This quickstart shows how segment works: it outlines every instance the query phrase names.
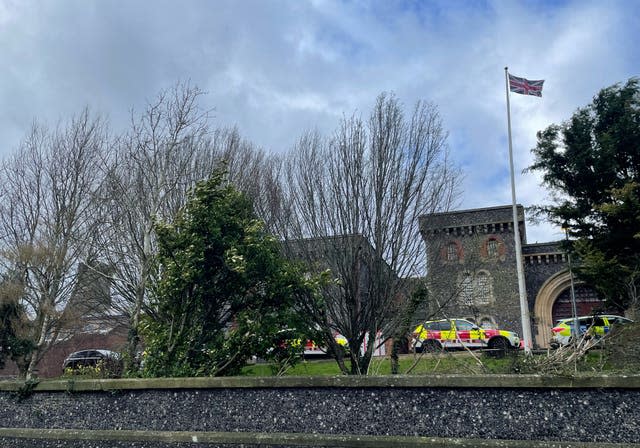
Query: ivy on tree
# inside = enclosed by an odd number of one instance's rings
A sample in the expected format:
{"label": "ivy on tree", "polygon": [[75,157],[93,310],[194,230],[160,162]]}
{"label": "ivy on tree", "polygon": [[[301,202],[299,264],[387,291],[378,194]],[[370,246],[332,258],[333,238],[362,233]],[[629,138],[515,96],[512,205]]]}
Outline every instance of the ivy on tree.
{"label": "ivy on tree", "polygon": [[28,365],[31,359],[31,355],[35,348],[35,343],[25,334],[29,327],[29,322],[24,307],[19,303],[18,298],[22,289],[17,283],[3,279],[0,283],[0,369],[4,368],[6,360],[9,359],[15,362],[20,372],[25,372]]}
{"label": "ivy on tree", "polygon": [[576,111],[570,120],[559,125],[555,124],[538,133],[538,144],[533,150],[535,161],[528,169],[542,172],[544,185],[550,189],[555,204],[536,207],[558,225],[568,225],[571,233],[576,239],[573,248],[580,262],[576,270],[578,276],[592,285],[605,297],[611,307],[623,310],[638,303],[636,291],[640,277],[640,90],[638,78],[633,78],[623,85],[617,84],[599,91],[591,104]]}
{"label": "ivy on tree", "polygon": [[264,232],[262,223],[256,219],[248,198],[224,181],[224,173],[216,172],[208,180],[197,185],[173,223],[156,224],[158,239],[159,280],[153,288],[152,311],[144,320],[143,331],[146,343],[145,374],[152,376],[197,376],[236,374],[253,355],[268,359],[294,359],[302,344],[289,342],[303,340],[304,324],[292,305],[299,294],[313,294],[314,286],[295,266],[282,258],[279,242]]}

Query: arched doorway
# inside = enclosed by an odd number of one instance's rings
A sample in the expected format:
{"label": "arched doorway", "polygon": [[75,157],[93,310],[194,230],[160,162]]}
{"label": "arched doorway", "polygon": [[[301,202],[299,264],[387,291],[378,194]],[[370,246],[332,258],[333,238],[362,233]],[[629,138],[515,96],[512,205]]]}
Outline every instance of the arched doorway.
{"label": "arched doorway", "polygon": [[[576,302],[576,308],[578,316],[590,315],[594,312],[604,312],[604,302],[592,288],[583,284],[576,284],[574,287]],[[572,317],[572,308],[570,287],[562,291],[553,304],[552,311],[552,321],[555,322],[560,319]]]}
{"label": "arched doorway", "polygon": [[[542,286],[538,292],[534,306],[534,316],[536,320],[536,327],[535,342],[540,347],[548,348],[551,334],[550,330],[556,320],[572,316],[570,289],[571,281],[570,273],[566,270],[557,273],[548,279]],[[602,308],[603,302],[591,287],[575,280],[574,287],[576,298],[576,306],[578,315],[588,315],[595,309]]]}

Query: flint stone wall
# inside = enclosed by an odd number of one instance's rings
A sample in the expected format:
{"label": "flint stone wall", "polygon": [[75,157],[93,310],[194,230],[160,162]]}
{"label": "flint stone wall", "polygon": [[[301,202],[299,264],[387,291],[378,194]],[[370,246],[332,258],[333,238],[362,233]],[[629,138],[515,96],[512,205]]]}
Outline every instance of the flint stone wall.
{"label": "flint stone wall", "polygon": [[[31,394],[20,391],[21,383],[0,382],[0,447],[104,447],[135,446],[157,448],[173,446],[390,446],[501,446],[543,446],[530,444],[518,445],[519,441],[542,441],[547,446],[602,446],[608,443],[640,446],[640,377],[559,378],[534,376],[471,376],[288,378],[209,378],[189,379],[52,381],[40,383]],[[283,435],[277,443],[277,434]]]}

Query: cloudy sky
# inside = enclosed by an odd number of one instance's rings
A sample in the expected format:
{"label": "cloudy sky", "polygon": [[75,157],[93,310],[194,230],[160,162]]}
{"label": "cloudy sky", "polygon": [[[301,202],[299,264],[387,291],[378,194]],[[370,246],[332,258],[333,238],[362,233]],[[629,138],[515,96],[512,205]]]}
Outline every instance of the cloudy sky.
{"label": "cloudy sky", "polygon": [[[547,196],[535,174],[518,174],[533,161],[529,151],[535,144],[535,133],[549,125],[567,120],[577,108],[588,104],[599,89],[640,74],[640,0],[494,1],[437,1],[213,0],[209,1],[61,0],[54,1],[0,0],[0,157],[13,152],[35,119],[54,125],[87,107],[108,117],[115,130],[125,127],[131,110],[139,110],[161,90],[185,79],[206,91],[205,106],[214,109],[214,126],[236,125],[244,137],[269,151],[287,151],[306,129],[330,133],[344,114],[368,113],[378,93],[392,90],[408,108],[421,98],[439,105],[452,156],[465,171],[463,209],[511,204],[509,172],[504,67],[509,66],[510,73],[531,79],[545,79],[543,98],[511,94],[512,125],[518,201],[526,206],[542,202]],[[562,236],[559,230],[543,224],[528,227],[528,242],[555,240]]]}

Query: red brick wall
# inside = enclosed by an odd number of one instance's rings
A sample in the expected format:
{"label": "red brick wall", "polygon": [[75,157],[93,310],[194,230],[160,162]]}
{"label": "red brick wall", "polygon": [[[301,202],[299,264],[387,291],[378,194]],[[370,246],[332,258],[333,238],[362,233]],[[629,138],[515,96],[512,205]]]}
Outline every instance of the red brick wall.
{"label": "red brick wall", "polygon": [[[106,349],[121,352],[124,350],[127,338],[127,328],[124,326],[118,326],[110,332],[105,334],[93,333],[81,333],[67,340],[57,343],[47,352],[42,360],[37,367],[37,376],[41,378],[47,378],[58,377],[63,373],[62,368],[63,361],[70,353],[81,350],[90,349]],[[18,372],[15,364],[8,359],[4,369],[0,369],[0,378],[17,376]]]}

